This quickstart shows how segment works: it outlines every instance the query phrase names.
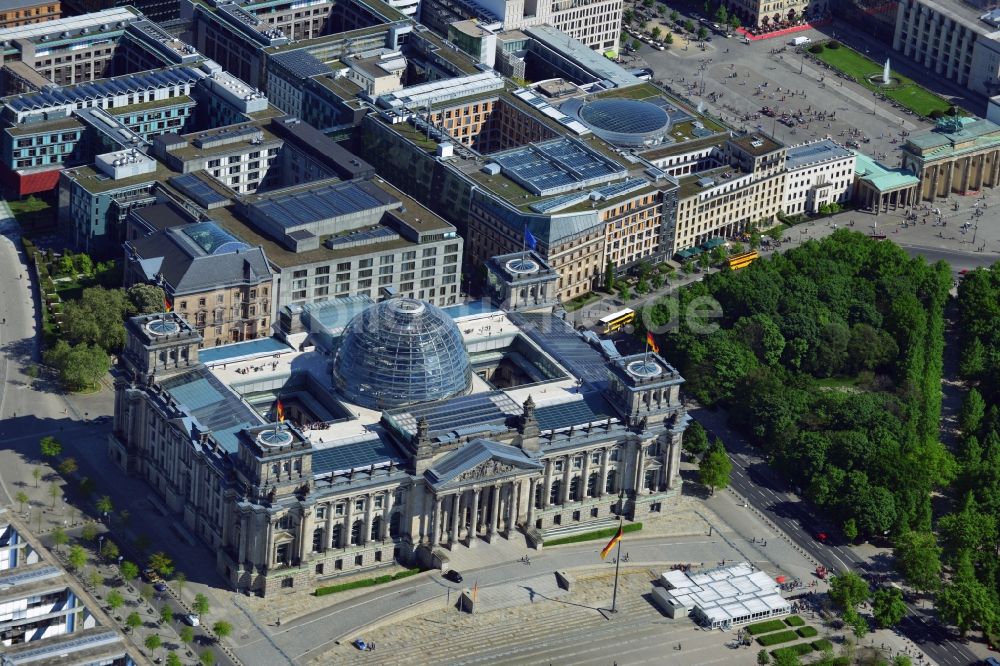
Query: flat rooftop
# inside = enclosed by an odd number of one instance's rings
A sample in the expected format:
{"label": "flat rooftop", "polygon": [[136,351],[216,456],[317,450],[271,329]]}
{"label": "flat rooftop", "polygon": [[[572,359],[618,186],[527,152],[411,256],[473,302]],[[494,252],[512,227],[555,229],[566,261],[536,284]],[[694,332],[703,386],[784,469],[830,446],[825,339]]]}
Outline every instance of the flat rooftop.
{"label": "flat rooftop", "polygon": [[781,596],[777,583],[765,573],[744,562],[734,566],[717,568],[697,573],[686,573],[679,570],[668,571],[661,575],[661,580],[678,605],[689,608],[698,608],[712,623],[732,621],[759,613],[769,612],[773,613],[790,612],[790,604]]}
{"label": "flat rooftop", "polygon": [[[105,24],[115,24],[119,22],[129,22],[142,18],[142,14],[132,7],[116,7],[77,16],[72,16],[35,24],[0,29],[0,41],[11,41],[21,39],[30,39],[48,34],[67,32],[78,32],[84,28],[88,29]],[[24,6],[34,6],[41,3],[32,2],[26,3],[9,2],[5,1],[0,7],[8,9]]]}
{"label": "flat rooftop", "polygon": [[755,157],[759,157],[781,149],[783,145],[772,138],[761,132],[755,132],[744,135],[732,137],[730,141]]}
{"label": "flat rooftop", "polygon": [[521,29],[529,36],[565,57],[592,74],[600,80],[608,81],[618,88],[624,88],[640,84],[640,80],[623,68],[608,58],[558,29],[547,25],[540,25]]}
{"label": "flat rooftop", "polygon": [[852,157],[854,153],[845,147],[831,139],[823,139],[818,141],[788,147],[786,153],[786,168],[790,170],[831,161],[844,159]]}
{"label": "flat rooftop", "polygon": [[502,173],[536,195],[544,196],[587,184],[601,182],[625,176],[627,172],[623,166],[599,153],[588,148],[586,144],[567,138],[557,138],[490,155],[488,159],[500,166]]}

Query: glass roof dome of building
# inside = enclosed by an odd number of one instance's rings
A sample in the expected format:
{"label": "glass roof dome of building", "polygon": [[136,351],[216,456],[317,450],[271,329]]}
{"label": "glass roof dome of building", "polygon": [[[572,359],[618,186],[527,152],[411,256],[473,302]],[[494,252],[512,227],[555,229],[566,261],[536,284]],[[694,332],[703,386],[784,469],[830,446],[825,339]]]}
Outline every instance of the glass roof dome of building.
{"label": "glass roof dome of building", "polygon": [[376,304],[354,317],[346,328],[333,365],[334,382],[342,394],[353,403],[369,408],[382,410],[445,398],[468,392],[472,382],[472,369],[462,336],[454,320],[437,307],[429,303],[409,298],[395,298]]}
{"label": "glass roof dome of building", "polygon": [[671,118],[665,109],[658,105],[650,102],[632,99],[598,99],[579,105],[570,105],[569,110],[574,111],[583,122],[597,135],[614,144],[626,146],[654,145],[660,143],[671,128]]}

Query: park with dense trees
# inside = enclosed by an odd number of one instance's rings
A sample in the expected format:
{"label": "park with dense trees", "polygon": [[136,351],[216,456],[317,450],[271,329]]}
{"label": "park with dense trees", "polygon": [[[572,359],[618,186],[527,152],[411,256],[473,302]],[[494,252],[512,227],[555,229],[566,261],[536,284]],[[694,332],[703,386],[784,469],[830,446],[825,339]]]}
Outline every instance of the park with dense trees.
{"label": "park with dense trees", "polygon": [[[686,391],[706,406],[726,408],[731,421],[791,483],[849,532],[864,537],[924,532],[931,528],[931,492],[950,483],[956,469],[953,459],[939,442],[944,309],[952,282],[949,266],[910,258],[900,247],[842,229],[824,240],[811,242],[737,271],[723,270],[681,291],[678,304],[656,303],[642,313],[642,319],[660,340],[664,355],[678,367],[687,381]],[[709,298],[720,304],[721,316],[715,319],[674,316]],[[676,318],[677,324],[661,334],[660,327]],[[715,331],[704,333],[704,324],[717,324]]]}

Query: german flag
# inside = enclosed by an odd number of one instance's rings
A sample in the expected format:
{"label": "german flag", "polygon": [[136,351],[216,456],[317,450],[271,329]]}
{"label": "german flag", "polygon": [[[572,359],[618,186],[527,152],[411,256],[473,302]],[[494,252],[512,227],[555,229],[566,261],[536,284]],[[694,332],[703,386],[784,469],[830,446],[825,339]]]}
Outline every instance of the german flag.
{"label": "german flag", "polygon": [[278,422],[285,422],[285,413],[284,408],[282,403],[279,398],[276,405],[276,414]]}
{"label": "german flag", "polygon": [[649,347],[654,353],[659,353],[659,348],[654,339],[652,332],[647,332],[646,340]]}
{"label": "german flag", "polygon": [[164,299],[164,303],[165,311],[168,312],[172,312],[173,308],[172,302],[165,295]]}
{"label": "german flag", "polygon": [[621,540],[623,536],[623,529],[621,525],[617,532],[603,549],[600,554],[602,561],[608,555]]}

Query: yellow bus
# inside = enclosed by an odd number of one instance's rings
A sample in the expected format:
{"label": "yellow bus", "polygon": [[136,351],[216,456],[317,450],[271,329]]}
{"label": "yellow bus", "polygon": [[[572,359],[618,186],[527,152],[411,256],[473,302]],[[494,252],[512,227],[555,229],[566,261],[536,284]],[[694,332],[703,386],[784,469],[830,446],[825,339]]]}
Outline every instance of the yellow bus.
{"label": "yellow bus", "polygon": [[627,308],[621,311],[613,313],[604,317],[599,320],[598,325],[599,333],[604,335],[616,332],[625,326],[632,323],[635,318],[635,311]]}
{"label": "yellow bus", "polygon": [[755,250],[730,256],[727,260],[728,267],[732,270],[737,270],[745,267],[749,265],[754,261],[759,258],[759,253]]}

